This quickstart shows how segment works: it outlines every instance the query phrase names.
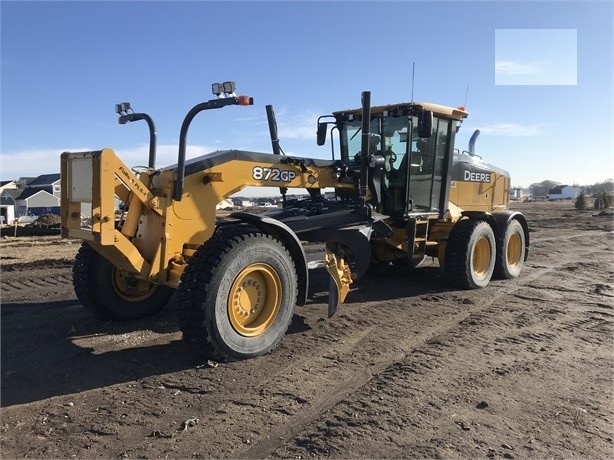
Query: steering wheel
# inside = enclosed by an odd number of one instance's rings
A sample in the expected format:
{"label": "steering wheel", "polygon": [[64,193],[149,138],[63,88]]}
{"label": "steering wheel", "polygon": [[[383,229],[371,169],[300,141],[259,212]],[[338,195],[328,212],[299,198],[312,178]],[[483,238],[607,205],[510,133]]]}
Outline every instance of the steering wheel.
{"label": "steering wheel", "polygon": [[387,149],[385,157],[387,158],[386,162],[385,169],[389,174],[392,169],[394,169],[394,163],[397,159],[397,158],[396,154],[391,150],[393,149]]}
{"label": "steering wheel", "polygon": [[397,160],[397,157],[394,151],[389,147],[386,151],[385,154],[386,157],[390,157],[390,160],[389,160],[391,163]]}

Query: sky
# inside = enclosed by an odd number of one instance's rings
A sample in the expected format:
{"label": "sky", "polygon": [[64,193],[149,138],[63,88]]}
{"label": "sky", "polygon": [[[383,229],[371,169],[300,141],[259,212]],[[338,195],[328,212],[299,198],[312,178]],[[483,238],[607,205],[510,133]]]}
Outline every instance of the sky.
{"label": "sky", "polygon": [[481,131],[475,151],[485,160],[510,173],[513,186],[525,187],[547,179],[570,185],[587,185],[614,177],[613,15],[614,2],[608,1],[332,1],[103,1],[0,1],[0,180],[60,172],[60,152],[112,148],[128,166],[147,165],[149,133],[144,121],[119,126],[114,104],[127,101],[136,112],[147,112],[155,121],[158,138],[158,167],[176,163],[180,126],[192,106],[213,98],[211,83],[236,80],[237,93],[254,97],[254,106],[235,106],[199,113],[189,129],[187,159],[220,149],[239,149],[271,153],[265,106],[269,104],[275,108],[281,146],[285,154],[330,159],[330,146],[316,146],[316,119],[337,110],[361,107],[361,91],[370,91],[372,105],[412,101],[412,67],[414,100],[466,107],[469,115],[458,132],[456,146],[464,150],[475,128]]}

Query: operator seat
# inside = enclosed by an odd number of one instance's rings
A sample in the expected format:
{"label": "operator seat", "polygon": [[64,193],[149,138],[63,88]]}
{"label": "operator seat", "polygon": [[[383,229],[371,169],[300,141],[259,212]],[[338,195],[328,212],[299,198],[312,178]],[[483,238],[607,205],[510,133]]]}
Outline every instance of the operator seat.
{"label": "operator seat", "polygon": [[388,175],[389,180],[386,193],[384,194],[383,207],[384,214],[390,215],[392,217],[403,217],[405,210],[405,201],[407,182],[407,155],[404,155],[398,169],[391,169]]}

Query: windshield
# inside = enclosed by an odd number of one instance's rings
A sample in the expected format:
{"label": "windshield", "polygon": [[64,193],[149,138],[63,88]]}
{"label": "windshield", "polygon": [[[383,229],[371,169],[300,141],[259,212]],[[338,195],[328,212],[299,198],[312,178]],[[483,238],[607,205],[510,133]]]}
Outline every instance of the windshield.
{"label": "windshield", "polygon": [[[434,118],[431,137],[417,138],[417,117],[405,115],[394,116],[386,112],[372,115],[369,138],[369,153],[383,157],[383,167],[381,173],[381,212],[393,216],[402,216],[409,212],[437,212],[441,206],[442,190],[445,191],[443,178],[448,160],[448,146],[451,133],[449,120]],[[359,164],[362,144],[361,120],[354,120],[344,123],[341,129],[342,151],[342,159],[355,167]]]}
{"label": "windshield", "polygon": [[[389,165],[398,168],[407,150],[407,136],[409,120],[406,116],[392,117],[378,117],[372,119],[370,126],[369,153],[388,156],[390,161]],[[342,136],[344,136],[347,142],[347,150],[342,152],[342,158],[346,161],[359,161],[359,155],[361,151],[362,143],[361,122],[358,120],[354,120],[345,124],[342,131]]]}

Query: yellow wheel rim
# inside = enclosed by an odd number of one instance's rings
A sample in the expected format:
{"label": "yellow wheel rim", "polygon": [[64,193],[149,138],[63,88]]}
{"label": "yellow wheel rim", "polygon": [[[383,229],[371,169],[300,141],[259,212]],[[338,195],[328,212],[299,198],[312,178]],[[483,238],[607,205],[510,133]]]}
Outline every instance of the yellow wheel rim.
{"label": "yellow wheel rim", "polygon": [[473,269],[474,273],[477,277],[482,278],[486,276],[489,269],[491,258],[491,249],[489,241],[487,238],[480,238],[476,243],[473,255]]}
{"label": "yellow wheel rim", "polygon": [[231,287],[228,299],[228,314],[230,322],[235,331],[244,336],[251,337],[257,336],[265,332],[274,321],[280,311],[281,303],[281,281],[276,271],[270,265],[259,263],[248,266],[239,273]]}
{"label": "yellow wheel rim", "polygon": [[514,267],[521,261],[522,255],[522,240],[521,236],[518,232],[514,232],[510,237],[508,242],[506,254],[507,254],[507,262],[509,267]]}
{"label": "yellow wheel rim", "polygon": [[147,281],[148,280],[139,279],[124,271],[114,268],[112,276],[112,281],[114,289],[118,296],[129,302],[137,302],[146,299],[151,296],[157,286]]}

